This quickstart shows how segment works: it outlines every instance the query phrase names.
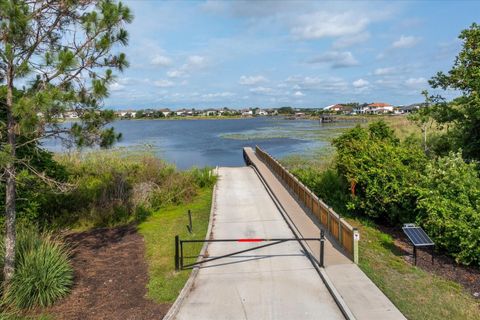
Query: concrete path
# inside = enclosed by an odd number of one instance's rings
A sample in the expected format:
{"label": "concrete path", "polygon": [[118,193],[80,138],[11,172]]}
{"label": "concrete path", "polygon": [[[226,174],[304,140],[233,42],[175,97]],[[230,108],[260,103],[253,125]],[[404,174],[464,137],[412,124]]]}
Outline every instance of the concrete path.
{"label": "concrete path", "polygon": [[[393,320],[401,320],[406,319],[396,307],[370,279],[362,272],[360,268],[349,259],[338,245],[327,234],[327,240],[325,248],[325,269],[326,273],[333,285],[357,320],[368,320],[372,319]],[[318,221],[306,208],[302,206],[270,169],[258,158],[252,148],[244,148],[246,154],[277,198],[295,226],[298,235],[304,237],[313,237],[318,236],[321,227]],[[311,253],[318,259],[319,254],[318,243],[309,243],[308,247],[311,249]]]}
{"label": "concrete path", "polygon": [[[257,250],[240,255],[211,262],[200,269],[195,279],[191,290],[180,305],[176,319],[345,319],[318,274],[302,251],[301,246],[294,241]],[[220,168],[217,187],[212,232],[213,238],[289,238],[293,235],[253,169],[249,167],[241,168]],[[216,256],[258,245],[254,243],[240,243],[212,243],[208,245],[207,250],[210,257]]]}

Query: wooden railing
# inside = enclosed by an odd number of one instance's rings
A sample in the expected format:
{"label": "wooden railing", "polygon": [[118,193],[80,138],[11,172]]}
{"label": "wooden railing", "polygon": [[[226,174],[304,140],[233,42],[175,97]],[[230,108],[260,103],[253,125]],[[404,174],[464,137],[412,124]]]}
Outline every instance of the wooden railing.
{"label": "wooden railing", "polygon": [[350,256],[355,263],[358,263],[358,243],[359,237],[358,230],[353,227],[336,213],[332,208],[327,205],[320,199],[307,187],[277,161],[277,160],[257,146],[255,153],[289,188],[298,198],[301,203],[313,213],[313,214],[331,235],[342,247]]}

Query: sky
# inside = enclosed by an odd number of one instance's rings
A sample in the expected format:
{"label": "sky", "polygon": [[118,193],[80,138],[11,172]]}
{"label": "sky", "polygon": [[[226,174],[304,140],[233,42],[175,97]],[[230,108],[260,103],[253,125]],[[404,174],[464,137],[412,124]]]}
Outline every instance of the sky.
{"label": "sky", "polygon": [[[462,44],[458,37],[459,33],[474,22],[480,23],[480,1],[430,1],[412,2],[394,1],[350,2],[346,1],[328,2],[276,1],[180,1],[128,0],[123,2],[132,9],[135,19],[126,27],[130,35],[129,46],[119,50],[126,53],[131,66],[117,76],[116,81],[110,85],[110,97],[105,100],[105,107],[117,109],[168,108],[249,107],[324,107],[332,104],[350,102],[386,102],[396,105],[404,105],[424,101],[420,91],[429,89],[428,80],[439,71],[449,71]],[[456,92],[445,92],[444,97],[453,98]]]}

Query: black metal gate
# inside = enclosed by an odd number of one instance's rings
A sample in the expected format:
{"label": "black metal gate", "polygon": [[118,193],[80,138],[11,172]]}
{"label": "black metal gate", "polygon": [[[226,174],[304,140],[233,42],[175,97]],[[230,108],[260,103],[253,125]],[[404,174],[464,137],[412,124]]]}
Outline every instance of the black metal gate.
{"label": "black metal gate", "polygon": [[[175,238],[175,270],[189,269],[202,264],[224,258],[244,253],[263,248],[291,241],[296,241],[300,242],[305,241],[320,241],[320,258],[317,262],[320,267],[324,267],[324,240],[325,242],[324,232],[322,231],[319,238],[250,238],[228,239],[216,239],[194,240],[181,240],[178,235]],[[185,244],[193,244],[198,243],[203,245],[205,243],[215,243],[213,242],[230,243],[228,242],[247,243],[267,243],[253,247],[219,256],[211,257],[201,257],[204,259],[200,259],[198,254],[192,256],[190,255],[184,256],[184,250]],[[184,263],[186,258],[191,259],[195,259],[195,261],[190,263]],[[308,255],[311,253],[307,252],[305,253]]]}

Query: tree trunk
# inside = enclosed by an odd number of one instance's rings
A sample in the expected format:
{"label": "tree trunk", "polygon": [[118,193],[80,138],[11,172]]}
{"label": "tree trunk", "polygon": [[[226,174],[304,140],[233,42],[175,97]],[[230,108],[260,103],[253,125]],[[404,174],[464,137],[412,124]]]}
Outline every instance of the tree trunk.
{"label": "tree trunk", "polygon": [[15,258],[16,230],[15,231],[16,208],[16,170],[14,161],[16,154],[16,121],[12,113],[13,103],[13,70],[10,66],[7,73],[7,97],[6,101],[7,115],[7,144],[10,149],[10,160],[6,166],[6,198],[5,205],[6,223],[5,246],[4,273],[5,285],[10,281],[14,274]]}
{"label": "tree trunk", "polygon": [[427,124],[425,124],[423,130],[423,135],[424,151],[426,155],[428,153],[427,140]]}

